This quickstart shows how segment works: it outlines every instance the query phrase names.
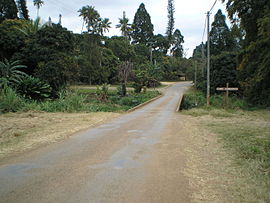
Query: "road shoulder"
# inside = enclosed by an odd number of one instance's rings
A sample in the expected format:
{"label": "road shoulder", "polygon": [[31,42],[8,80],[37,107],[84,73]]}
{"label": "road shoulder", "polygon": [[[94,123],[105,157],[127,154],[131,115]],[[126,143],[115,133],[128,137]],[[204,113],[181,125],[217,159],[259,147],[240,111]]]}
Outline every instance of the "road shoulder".
{"label": "road shoulder", "polygon": [[10,156],[42,146],[48,144],[60,141],[67,138],[75,133],[100,125],[109,121],[123,114],[120,113],[103,112],[91,113],[56,113],[34,112],[25,112],[23,113],[11,113],[0,115],[0,159],[4,159]]}

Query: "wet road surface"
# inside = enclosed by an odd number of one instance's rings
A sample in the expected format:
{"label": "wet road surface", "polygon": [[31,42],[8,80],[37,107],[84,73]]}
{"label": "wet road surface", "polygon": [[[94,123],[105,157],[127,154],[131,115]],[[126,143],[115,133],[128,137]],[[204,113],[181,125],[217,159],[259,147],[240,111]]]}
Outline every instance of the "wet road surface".
{"label": "wet road surface", "polygon": [[175,111],[181,96],[190,83],[177,83],[164,91],[164,96],[157,100],[131,113],[126,114],[108,123],[73,136],[64,141],[46,146],[20,155],[0,164],[0,202],[126,202],[190,202],[191,191],[189,191],[188,180],[181,172],[185,165],[184,142],[181,138],[181,128],[178,124],[180,119]]}

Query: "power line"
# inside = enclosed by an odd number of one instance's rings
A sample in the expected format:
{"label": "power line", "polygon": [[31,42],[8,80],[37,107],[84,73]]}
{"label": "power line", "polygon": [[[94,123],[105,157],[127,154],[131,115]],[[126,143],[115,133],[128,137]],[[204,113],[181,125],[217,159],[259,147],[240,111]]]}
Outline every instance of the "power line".
{"label": "power line", "polygon": [[217,2],[217,0],[215,0],[215,1],[209,12],[211,12],[215,6]]}
{"label": "power line", "polygon": [[[48,5],[53,6],[55,6],[53,7],[59,10],[61,10],[66,12],[70,12],[72,13],[77,11],[75,9],[70,7],[68,4],[64,4],[60,1],[54,0],[47,0],[50,4]],[[64,11],[67,10],[69,11]]]}

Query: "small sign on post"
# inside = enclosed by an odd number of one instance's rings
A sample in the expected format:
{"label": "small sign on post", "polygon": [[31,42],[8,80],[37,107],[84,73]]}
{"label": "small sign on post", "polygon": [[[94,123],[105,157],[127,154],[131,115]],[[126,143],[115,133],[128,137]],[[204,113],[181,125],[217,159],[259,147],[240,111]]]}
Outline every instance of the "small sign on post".
{"label": "small sign on post", "polygon": [[220,87],[215,89],[218,91],[226,91],[225,94],[225,106],[228,107],[228,103],[229,91],[237,91],[240,89],[238,88],[231,87],[230,89],[229,84],[230,83],[226,83],[226,87]]}

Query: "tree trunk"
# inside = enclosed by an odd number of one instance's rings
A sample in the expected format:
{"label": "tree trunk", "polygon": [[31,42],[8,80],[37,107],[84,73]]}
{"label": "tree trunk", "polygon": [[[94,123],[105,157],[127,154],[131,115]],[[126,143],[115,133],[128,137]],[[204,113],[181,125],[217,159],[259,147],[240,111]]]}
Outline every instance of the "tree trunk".
{"label": "tree trunk", "polygon": [[127,93],[126,87],[126,83],[122,83],[122,96],[126,96],[126,91]]}

